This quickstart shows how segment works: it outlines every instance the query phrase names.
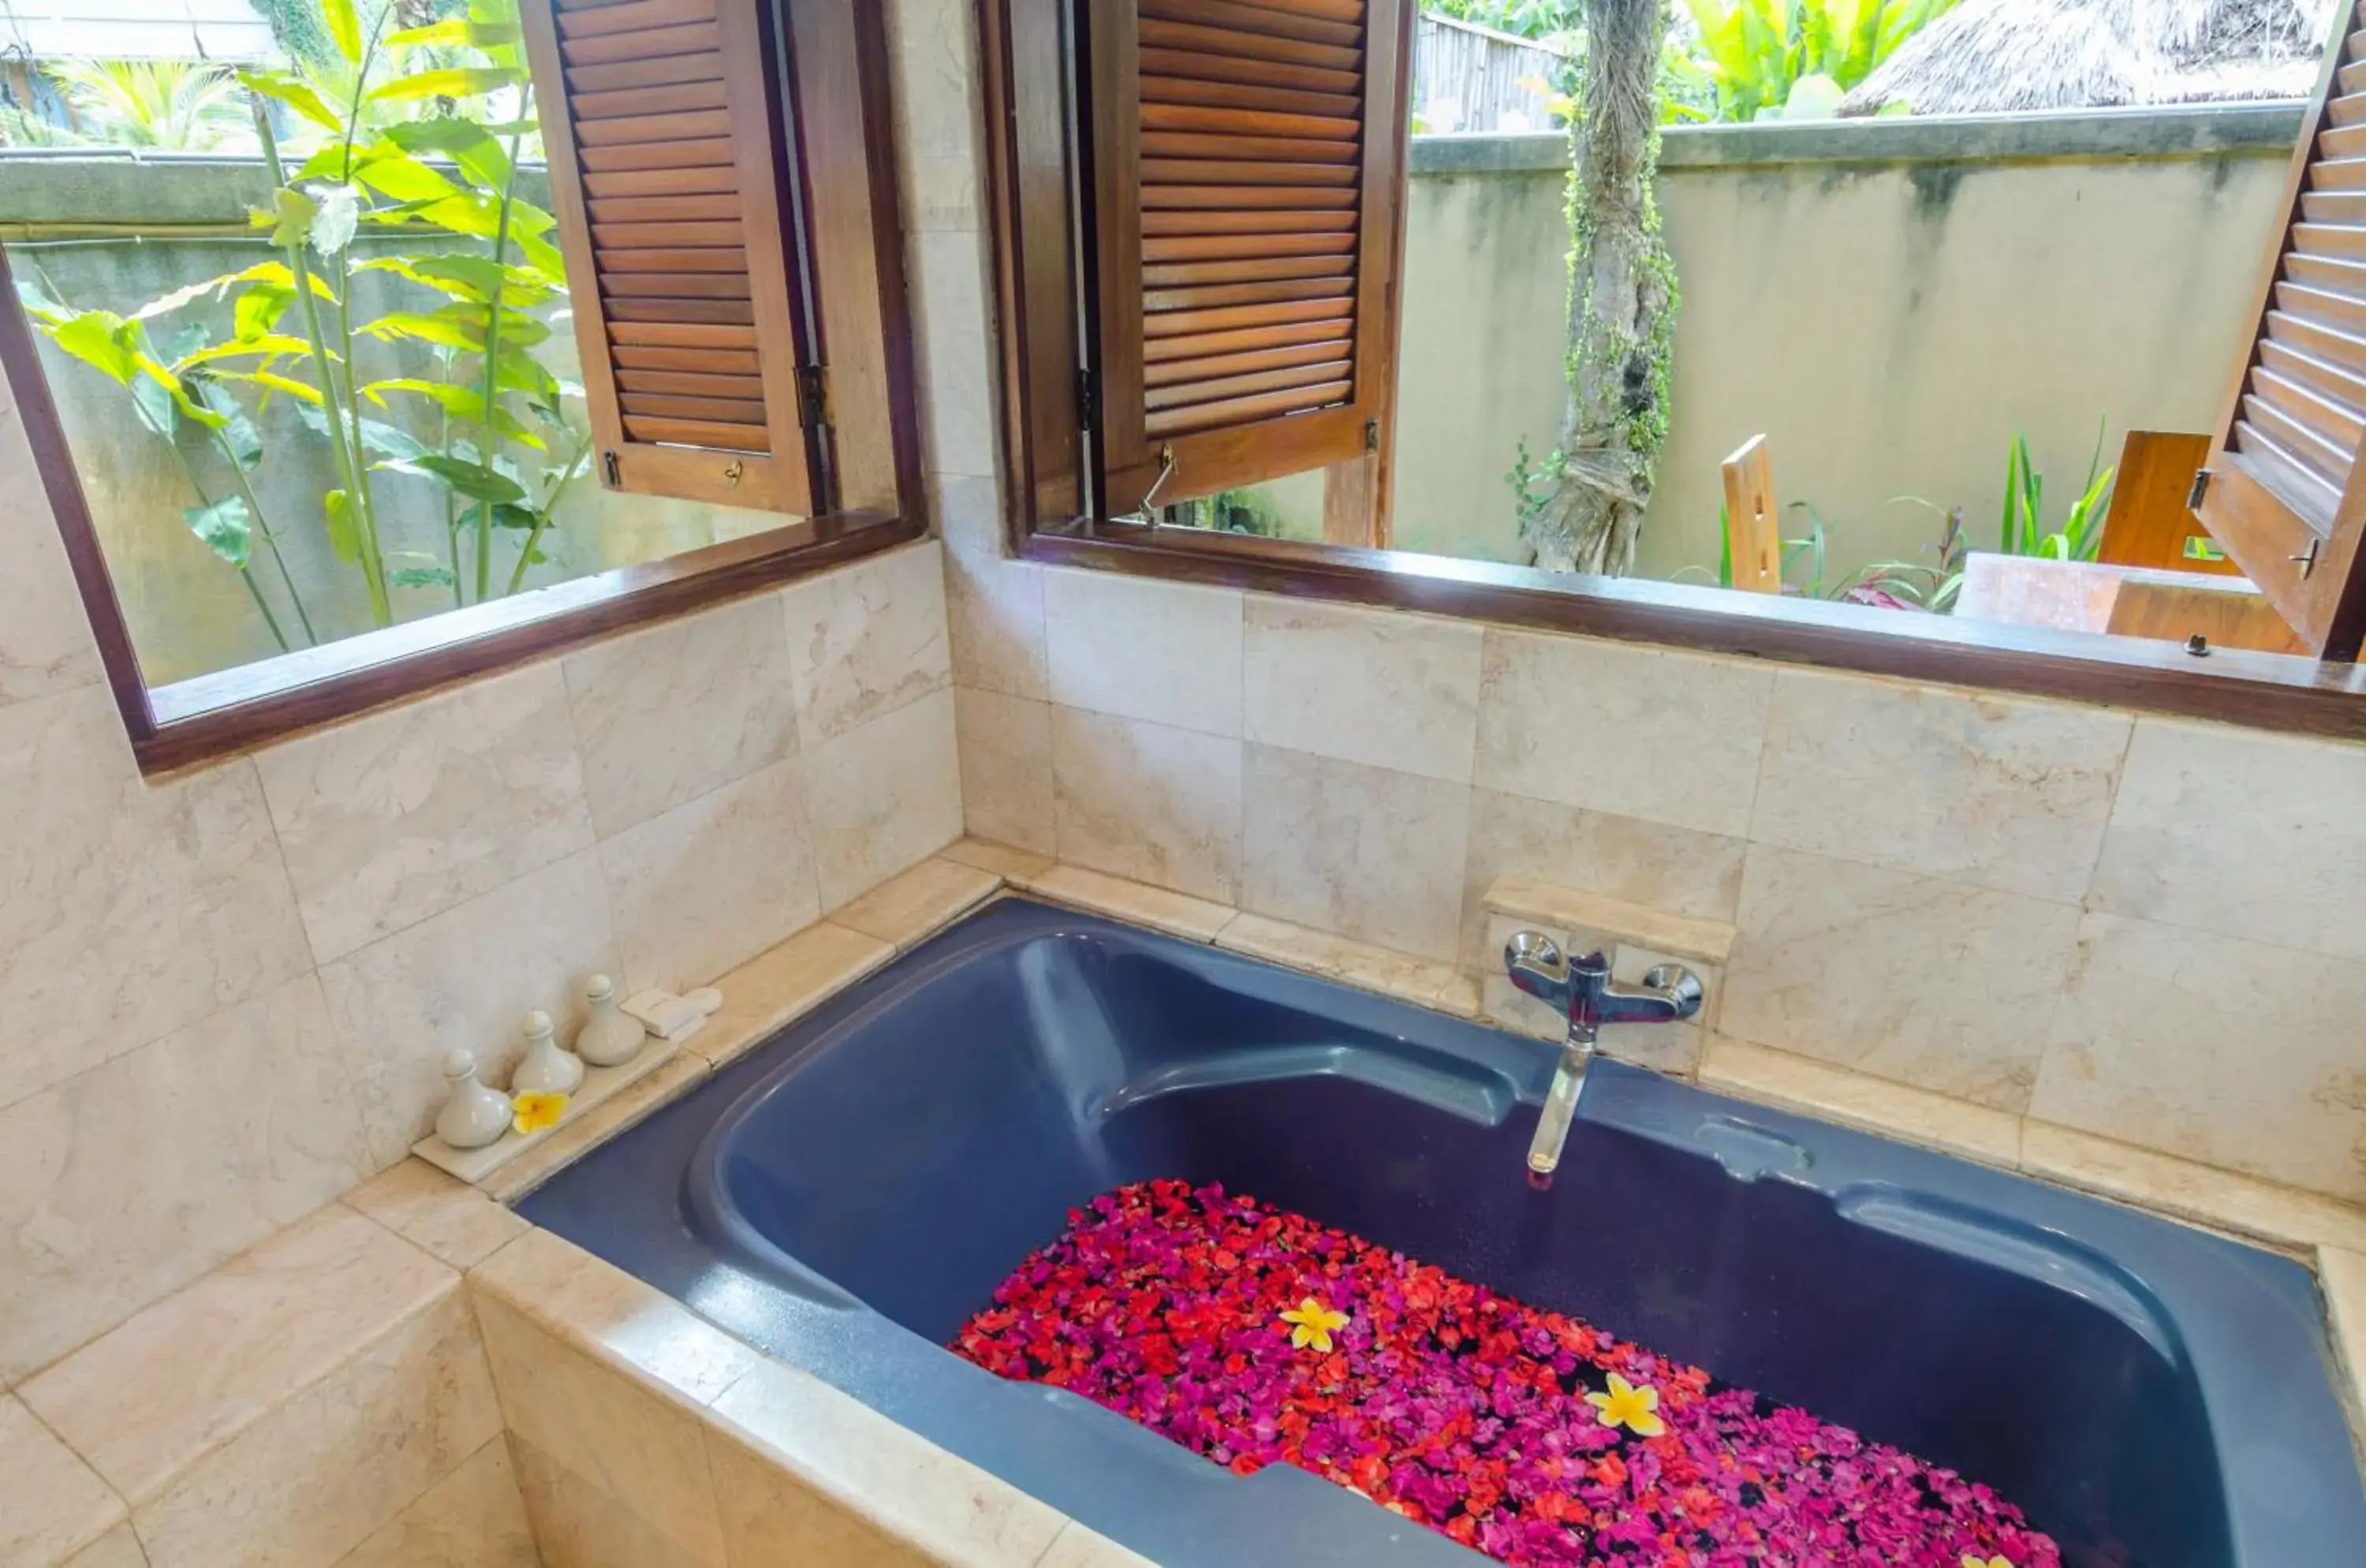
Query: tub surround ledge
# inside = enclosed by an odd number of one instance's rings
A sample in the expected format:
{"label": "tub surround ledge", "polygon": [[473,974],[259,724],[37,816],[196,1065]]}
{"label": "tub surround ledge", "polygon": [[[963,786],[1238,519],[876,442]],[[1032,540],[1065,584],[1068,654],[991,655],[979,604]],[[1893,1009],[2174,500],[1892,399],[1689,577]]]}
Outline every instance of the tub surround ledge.
{"label": "tub surround ledge", "polygon": [[468,1274],[511,1427],[528,1459],[527,1495],[547,1536],[569,1537],[603,1520],[634,1539],[663,1543],[700,1568],[766,1568],[787,1562],[900,1568],[950,1562],[989,1568],[1031,1568],[1048,1561],[1114,1568],[1138,1558],[1088,1552],[1097,1537],[1069,1546],[1070,1556],[1046,1557],[1076,1526],[1063,1515],[803,1371],[760,1356],[646,1283],[551,1233],[536,1230],[513,1241]]}
{"label": "tub surround ledge", "polygon": [[54,1568],[81,1561],[125,1526],[129,1509],[117,1493],[17,1398],[0,1393],[0,1568]]}
{"label": "tub surround ledge", "polygon": [[2329,1246],[2318,1249],[2317,1265],[2321,1288],[2326,1298],[2335,1352],[2346,1375],[2351,1421],[2362,1464],[2366,1464],[2366,1251]]}
{"label": "tub surround ledge", "polygon": [[35,1375],[0,1403],[0,1566],[20,1568],[525,1568],[534,1561],[502,1443],[502,1421],[459,1269],[399,1233],[462,1255],[487,1245],[490,1235],[531,1227],[423,1167],[380,1178],[355,1194],[362,1207],[332,1204],[214,1270]]}

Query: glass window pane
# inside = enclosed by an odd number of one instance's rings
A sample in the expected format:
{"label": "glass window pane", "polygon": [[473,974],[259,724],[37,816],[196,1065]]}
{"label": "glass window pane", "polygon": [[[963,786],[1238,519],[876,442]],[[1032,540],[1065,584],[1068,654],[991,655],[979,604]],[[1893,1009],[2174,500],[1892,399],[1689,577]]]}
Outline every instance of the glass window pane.
{"label": "glass window pane", "polygon": [[362,2],[192,0],[190,20],[158,28],[47,19],[35,28],[28,58],[0,65],[0,214],[10,262],[147,682],[159,686],[454,609],[783,526],[782,515],[606,492],[593,473],[568,298],[512,0]]}

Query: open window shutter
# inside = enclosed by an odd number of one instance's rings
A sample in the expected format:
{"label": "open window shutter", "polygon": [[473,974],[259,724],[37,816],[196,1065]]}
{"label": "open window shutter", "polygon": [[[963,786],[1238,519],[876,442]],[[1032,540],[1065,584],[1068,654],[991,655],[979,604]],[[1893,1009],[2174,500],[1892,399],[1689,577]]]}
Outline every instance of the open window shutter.
{"label": "open window shutter", "polygon": [[2354,660],[2366,632],[2366,576],[2359,547],[2366,522],[2366,466],[2358,461],[2366,439],[2366,36],[2359,6],[2342,7],[2316,96],[2292,167],[2285,229],[2279,234],[2263,277],[2257,330],[2225,398],[2214,452],[2200,483],[2199,515],[2206,528],[2310,647],[2329,660]]}
{"label": "open window shutter", "polygon": [[1098,366],[1106,511],[1114,517],[1140,508],[1171,455],[1174,470],[1155,494],[1160,504],[1357,459],[1375,446],[1393,389],[1396,330],[1391,294],[1404,152],[1408,0],[1116,0],[1091,9],[1091,84],[1099,293]]}
{"label": "open window shutter", "polygon": [[799,403],[801,354],[784,226],[787,149],[761,0],[526,0],[521,8],[551,175],[553,207],[569,277],[597,470],[610,489],[801,514],[816,511],[815,463]]}

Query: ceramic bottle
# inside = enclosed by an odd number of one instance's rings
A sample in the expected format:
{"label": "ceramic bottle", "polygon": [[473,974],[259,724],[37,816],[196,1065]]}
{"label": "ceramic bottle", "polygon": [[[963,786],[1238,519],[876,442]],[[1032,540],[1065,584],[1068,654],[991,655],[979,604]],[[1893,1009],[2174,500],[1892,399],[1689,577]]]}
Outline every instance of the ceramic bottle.
{"label": "ceramic bottle", "polygon": [[577,1037],[574,1050],[589,1066],[614,1067],[629,1062],[641,1051],[648,1033],[641,1023],[621,1013],[613,983],[608,976],[595,974],[586,985],[585,998],[589,1021]]}
{"label": "ceramic bottle", "polygon": [[481,1083],[475,1056],[466,1050],[455,1050],[445,1057],[441,1067],[447,1085],[447,1097],[436,1121],[436,1133],[443,1142],[457,1150],[483,1148],[498,1141],[511,1127],[513,1111],[510,1097]]}
{"label": "ceramic bottle", "polygon": [[583,1082],[584,1063],[556,1042],[551,1016],[538,1010],[526,1015],[520,1028],[527,1043],[525,1054],[512,1080],[511,1094],[573,1094]]}

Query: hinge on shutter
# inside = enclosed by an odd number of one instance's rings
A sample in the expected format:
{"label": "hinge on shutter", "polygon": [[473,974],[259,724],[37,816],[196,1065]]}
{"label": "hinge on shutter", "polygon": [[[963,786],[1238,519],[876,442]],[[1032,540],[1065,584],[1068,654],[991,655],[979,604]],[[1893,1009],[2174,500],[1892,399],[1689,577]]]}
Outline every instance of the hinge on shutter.
{"label": "hinge on shutter", "polygon": [[800,423],[802,427],[809,429],[832,423],[828,371],[826,365],[817,363],[798,367],[796,378]]}
{"label": "hinge on shutter", "polygon": [[2198,512],[2203,505],[2212,477],[2211,471],[2205,468],[2197,471],[2187,499],[2188,511]]}
{"label": "hinge on shutter", "polygon": [[614,450],[603,451],[601,456],[603,482],[611,489],[619,488],[622,482],[619,456]]}
{"label": "hinge on shutter", "polygon": [[1098,431],[1101,414],[1099,378],[1098,372],[1089,367],[1080,367],[1076,374],[1076,396],[1080,427]]}

